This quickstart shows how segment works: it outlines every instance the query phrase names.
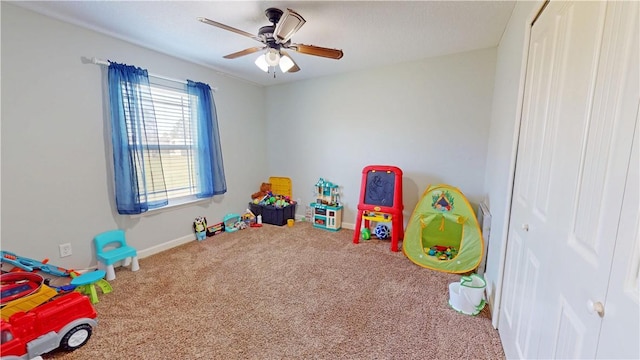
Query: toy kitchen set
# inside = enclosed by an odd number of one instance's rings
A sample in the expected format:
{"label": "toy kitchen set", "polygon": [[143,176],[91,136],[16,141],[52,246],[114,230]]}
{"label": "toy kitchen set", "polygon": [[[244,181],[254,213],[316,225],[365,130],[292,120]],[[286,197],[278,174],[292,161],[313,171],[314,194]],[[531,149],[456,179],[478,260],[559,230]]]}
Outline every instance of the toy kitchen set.
{"label": "toy kitchen set", "polygon": [[337,231],[341,229],[342,219],[342,211],[343,207],[339,201],[339,186],[320,178],[315,187],[316,202],[310,204],[312,211],[312,221],[314,227],[332,231]]}

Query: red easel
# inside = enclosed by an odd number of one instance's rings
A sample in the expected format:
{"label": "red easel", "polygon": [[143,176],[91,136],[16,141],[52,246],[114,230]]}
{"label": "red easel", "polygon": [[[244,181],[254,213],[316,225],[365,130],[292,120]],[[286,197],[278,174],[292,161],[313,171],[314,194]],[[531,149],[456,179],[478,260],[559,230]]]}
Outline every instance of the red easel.
{"label": "red easel", "polygon": [[358,244],[361,232],[362,221],[364,220],[364,228],[369,228],[371,221],[380,222],[391,222],[391,251],[398,252],[398,242],[403,238],[404,230],[403,218],[402,187],[402,170],[395,166],[377,165],[366,166],[362,171],[361,191],[358,206],[358,211],[353,241],[354,244]]}

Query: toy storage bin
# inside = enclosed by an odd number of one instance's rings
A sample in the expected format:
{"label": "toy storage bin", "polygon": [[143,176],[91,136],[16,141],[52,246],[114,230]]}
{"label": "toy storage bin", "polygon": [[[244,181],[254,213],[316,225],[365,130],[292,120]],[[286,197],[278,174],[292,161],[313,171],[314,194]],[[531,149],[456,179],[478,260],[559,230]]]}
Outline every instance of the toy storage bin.
{"label": "toy storage bin", "polygon": [[296,204],[293,204],[286,207],[280,208],[270,205],[260,205],[249,203],[250,210],[255,216],[261,215],[263,223],[275,225],[280,226],[287,224],[287,219],[295,219],[295,210]]}

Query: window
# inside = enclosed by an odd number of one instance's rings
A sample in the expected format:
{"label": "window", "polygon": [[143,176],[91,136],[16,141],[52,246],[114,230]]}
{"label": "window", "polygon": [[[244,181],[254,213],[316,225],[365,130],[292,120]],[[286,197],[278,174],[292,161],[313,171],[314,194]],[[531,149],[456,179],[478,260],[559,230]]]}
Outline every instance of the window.
{"label": "window", "polygon": [[[133,148],[140,141],[147,151],[142,152],[144,166],[137,168],[136,173],[138,182],[147,186],[146,200],[151,203],[160,201],[166,197],[170,201],[184,197],[195,196],[197,192],[196,156],[197,152],[193,140],[197,133],[197,123],[192,116],[192,108],[196,109],[197,98],[188,94],[183,83],[172,83],[149,76],[150,92],[142,95],[143,106],[152,109],[156,118],[140,116],[141,121],[149,121],[141,127],[146,134],[139,134],[140,130],[132,126],[127,127],[128,145]],[[133,96],[133,91],[128,91],[127,84],[122,84],[122,92],[128,96]],[[131,108],[126,108],[125,112],[131,111]],[[130,117],[131,113],[124,116]]]}
{"label": "window", "polygon": [[[188,95],[184,87],[180,89],[172,88],[158,84],[153,77],[150,77],[151,87],[151,95],[156,117],[159,149],[157,154],[152,154],[157,158],[161,158],[161,163],[168,200],[189,196],[195,196],[197,192],[197,178],[196,174],[197,164],[195,144],[193,140],[197,133],[197,123],[192,115],[192,108],[196,109],[197,98]],[[156,200],[158,193],[153,191],[148,194],[150,202]]]}
{"label": "window", "polygon": [[210,197],[227,192],[214,102],[209,85],[188,80],[186,84],[157,77],[149,77],[146,70],[127,65],[109,63],[109,96],[113,150],[116,206],[119,214],[139,214],[155,208],[186,202],[190,199]]}

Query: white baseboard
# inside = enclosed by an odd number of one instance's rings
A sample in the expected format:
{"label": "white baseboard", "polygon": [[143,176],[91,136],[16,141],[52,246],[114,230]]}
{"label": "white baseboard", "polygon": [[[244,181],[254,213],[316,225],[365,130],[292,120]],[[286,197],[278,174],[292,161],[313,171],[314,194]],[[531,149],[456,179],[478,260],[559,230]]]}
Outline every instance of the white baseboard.
{"label": "white baseboard", "polygon": [[[187,235],[180,238],[168,241],[164,243],[160,244],[141,250],[137,250],[138,259],[146,258],[147,257],[173,248],[187,243],[191,241],[196,241],[195,235]],[[92,271],[97,269],[97,265],[93,265],[85,269],[75,270],[81,273]],[[119,267],[123,265],[123,260],[118,262],[114,263],[114,267]]]}
{"label": "white baseboard", "polygon": [[187,243],[192,241],[196,241],[195,235],[191,234],[170,241],[147,248],[143,250],[138,250],[138,257],[139,259],[147,257],[170,249]]}
{"label": "white baseboard", "polygon": [[355,230],[355,224],[351,223],[347,223],[343,222],[342,224],[342,228],[353,230]]}

